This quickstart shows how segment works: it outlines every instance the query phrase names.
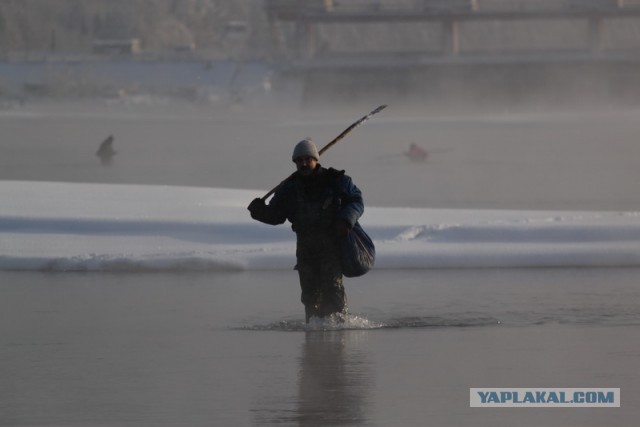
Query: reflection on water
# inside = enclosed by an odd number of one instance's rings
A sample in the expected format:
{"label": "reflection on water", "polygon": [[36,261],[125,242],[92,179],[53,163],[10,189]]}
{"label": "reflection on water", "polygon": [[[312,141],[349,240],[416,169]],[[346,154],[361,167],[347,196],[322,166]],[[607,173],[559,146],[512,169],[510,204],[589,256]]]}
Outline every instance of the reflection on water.
{"label": "reflection on water", "polygon": [[277,390],[277,383],[270,389],[265,389],[270,395],[260,397],[257,402],[258,408],[254,409],[254,422],[260,425],[289,425],[309,427],[316,426],[351,425],[363,425],[368,422],[367,415],[371,413],[370,407],[371,393],[375,376],[375,370],[361,345],[367,338],[368,331],[362,330],[306,331],[304,340],[301,345],[297,375],[297,396],[291,396],[293,403],[286,400],[287,391]]}
{"label": "reflection on water", "polygon": [[307,333],[300,360],[298,407],[299,426],[358,425],[366,423],[367,405],[367,399],[372,388],[373,375],[371,363],[367,359],[367,355],[359,348],[359,343],[367,337],[367,331],[326,331],[328,332]]}

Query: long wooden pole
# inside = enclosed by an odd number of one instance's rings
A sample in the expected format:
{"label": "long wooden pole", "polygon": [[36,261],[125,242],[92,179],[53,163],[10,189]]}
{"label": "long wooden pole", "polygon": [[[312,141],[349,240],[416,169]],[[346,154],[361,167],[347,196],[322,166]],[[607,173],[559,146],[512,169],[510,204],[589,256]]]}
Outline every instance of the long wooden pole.
{"label": "long wooden pole", "polygon": [[[383,110],[388,105],[381,105],[375,109],[352,124],[341,133],[335,138],[327,144],[319,151],[319,155],[321,155],[334,145],[340,141],[349,133],[369,119],[375,114]],[[296,173],[294,172],[277,186],[270,191],[261,198],[266,201],[278,188],[279,188],[292,177]]]}

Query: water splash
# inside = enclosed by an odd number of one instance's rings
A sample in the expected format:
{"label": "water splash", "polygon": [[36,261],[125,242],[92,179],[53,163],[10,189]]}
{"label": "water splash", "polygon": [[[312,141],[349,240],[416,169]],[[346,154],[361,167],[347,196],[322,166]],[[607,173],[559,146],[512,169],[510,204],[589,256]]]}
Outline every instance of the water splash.
{"label": "water splash", "polygon": [[265,331],[302,332],[321,331],[359,330],[367,330],[384,328],[388,327],[386,324],[370,320],[361,316],[348,314],[344,315],[340,314],[335,314],[325,318],[311,318],[308,324],[301,320],[285,320],[271,323],[264,325],[256,325],[246,326],[238,328],[242,330]]}
{"label": "water splash", "polygon": [[387,325],[367,319],[367,318],[356,315],[344,314],[335,314],[325,318],[311,318],[309,323],[305,326],[307,331],[320,331],[343,330],[357,330],[378,329],[386,327]]}
{"label": "water splash", "polygon": [[343,314],[335,314],[325,318],[311,318],[308,324],[301,320],[285,320],[262,325],[245,326],[238,328],[242,330],[265,331],[302,332],[327,331],[358,330],[394,329],[415,328],[470,327],[495,326],[501,325],[502,321],[494,317],[482,316],[416,316],[392,318],[385,321],[375,321],[359,315]]}

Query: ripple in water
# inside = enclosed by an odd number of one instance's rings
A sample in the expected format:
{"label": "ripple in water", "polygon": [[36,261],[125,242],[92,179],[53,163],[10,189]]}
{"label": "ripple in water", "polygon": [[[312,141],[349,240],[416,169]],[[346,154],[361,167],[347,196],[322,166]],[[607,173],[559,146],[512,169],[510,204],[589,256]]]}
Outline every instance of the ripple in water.
{"label": "ripple in water", "polygon": [[385,324],[373,321],[360,316],[347,314],[348,315],[334,315],[324,318],[312,318],[308,324],[301,320],[285,320],[271,323],[264,325],[254,325],[237,328],[242,330],[265,331],[282,331],[291,332],[302,331],[306,332],[313,331],[361,330],[376,329],[388,327]]}
{"label": "ripple in water", "polygon": [[436,316],[422,317],[406,317],[391,319],[385,322],[374,321],[362,316],[346,314],[348,315],[335,315],[325,318],[312,318],[308,324],[301,320],[285,320],[262,325],[253,325],[237,328],[242,330],[265,331],[281,331],[292,332],[301,331],[305,332],[318,331],[361,330],[412,328],[455,327],[472,327],[501,325],[501,320],[491,317],[470,317],[466,318],[456,317],[440,317]]}

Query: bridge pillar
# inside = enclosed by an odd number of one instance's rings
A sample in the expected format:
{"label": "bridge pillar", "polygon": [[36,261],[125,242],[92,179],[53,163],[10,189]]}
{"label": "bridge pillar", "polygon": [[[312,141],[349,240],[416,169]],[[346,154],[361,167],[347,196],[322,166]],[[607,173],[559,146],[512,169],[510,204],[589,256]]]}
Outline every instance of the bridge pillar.
{"label": "bridge pillar", "polygon": [[452,19],[447,19],[443,21],[443,28],[442,49],[443,53],[450,55],[458,55],[460,51],[459,21]]}
{"label": "bridge pillar", "polygon": [[316,24],[306,20],[302,20],[297,23],[295,32],[296,36],[295,44],[297,44],[296,49],[296,53],[299,58],[310,58],[314,56],[316,49],[317,29]]}
{"label": "bridge pillar", "polygon": [[589,17],[588,24],[588,49],[593,52],[597,52],[602,50],[603,46],[602,39],[603,18],[599,16],[593,16]]}

